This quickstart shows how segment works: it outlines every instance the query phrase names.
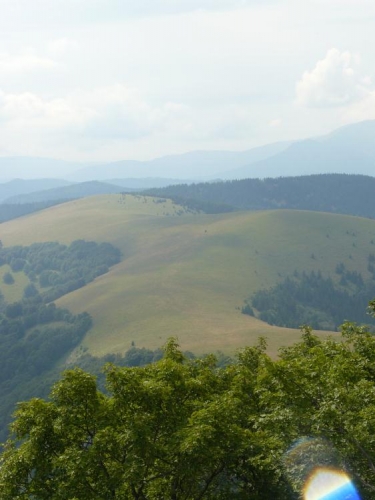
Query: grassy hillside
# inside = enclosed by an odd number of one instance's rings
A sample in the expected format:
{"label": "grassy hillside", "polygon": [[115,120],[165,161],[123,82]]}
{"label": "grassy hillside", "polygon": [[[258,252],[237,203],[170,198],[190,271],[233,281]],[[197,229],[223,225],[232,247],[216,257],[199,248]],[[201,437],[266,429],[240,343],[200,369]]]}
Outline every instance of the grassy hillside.
{"label": "grassy hillside", "polygon": [[[0,267],[0,287],[1,291],[4,296],[5,300],[9,303],[18,301],[22,299],[23,293],[25,287],[29,282],[27,276],[22,272],[13,273],[9,265],[5,265]],[[3,282],[4,275],[9,272],[13,275],[14,283],[8,285]]]}
{"label": "grassy hillside", "polygon": [[296,330],[273,327],[240,313],[239,309],[252,291],[275,283],[294,271],[319,269],[324,273],[333,275],[337,263],[342,261],[349,270],[356,270],[367,276],[367,256],[375,251],[375,220],[322,213],[292,211],[242,212],[212,215],[187,213],[170,201],[162,202],[141,196],[108,195],[71,202],[1,225],[1,238],[4,245],[27,244],[37,241],[58,241],[68,243],[78,238],[109,242],[119,247],[123,253],[123,261],[89,285],[60,299],[58,305],[69,308],[73,313],[87,311],[93,316],[94,326],[83,341],[83,346],[97,356],[111,351],[124,352],[134,342],[137,347],[159,347],[170,335],[177,335],[183,348],[198,352],[205,352],[219,349],[231,352],[241,346],[253,343],[260,334],[268,337],[271,352],[276,352],[278,347],[295,341],[299,334]]}

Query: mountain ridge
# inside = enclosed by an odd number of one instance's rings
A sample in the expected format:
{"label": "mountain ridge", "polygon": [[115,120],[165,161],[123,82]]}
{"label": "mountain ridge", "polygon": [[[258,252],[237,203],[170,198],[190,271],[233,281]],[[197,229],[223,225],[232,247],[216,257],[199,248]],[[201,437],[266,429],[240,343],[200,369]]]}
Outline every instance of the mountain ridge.
{"label": "mountain ridge", "polygon": [[[349,174],[358,173],[364,175],[375,174],[375,120],[368,120],[341,127],[326,135],[294,142],[284,150],[273,156],[229,172],[222,178],[240,178],[257,177],[262,178],[284,176],[306,175],[328,173],[345,173]],[[299,170],[297,175],[296,164]]]}
{"label": "mountain ridge", "polygon": [[122,191],[122,187],[103,182],[95,181],[86,181],[86,182],[71,184],[64,186],[23,194],[13,196],[4,200],[3,203],[12,204],[18,204],[42,202],[57,200],[68,200],[103,194],[118,193]]}
{"label": "mountain ridge", "polygon": [[144,161],[136,160],[100,161],[94,164],[86,162],[70,162],[45,158],[11,157],[0,157],[0,178],[29,177],[59,177],[74,182],[83,182],[91,180],[105,181],[109,179],[134,178],[163,178],[179,180],[191,179],[204,181],[220,178],[225,180],[232,179],[306,175],[330,172],[335,173],[357,173],[369,176],[375,172],[375,119],[342,126],[326,135],[291,141],[275,142],[243,151],[213,150],[200,150],[168,155]]}

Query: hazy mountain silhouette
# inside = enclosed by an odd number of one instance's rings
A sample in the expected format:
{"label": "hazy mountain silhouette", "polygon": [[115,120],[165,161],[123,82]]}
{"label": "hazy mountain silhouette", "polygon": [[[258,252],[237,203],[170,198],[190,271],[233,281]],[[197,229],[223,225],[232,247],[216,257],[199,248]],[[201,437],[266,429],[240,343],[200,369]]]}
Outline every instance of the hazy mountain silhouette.
{"label": "hazy mountain silhouette", "polygon": [[[164,182],[169,183],[187,182],[186,179],[197,181],[220,179],[228,180],[233,179],[295,176],[324,173],[356,173],[366,175],[375,175],[375,119],[342,127],[325,136],[305,140],[274,143],[244,151],[193,151],[182,154],[166,156],[147,161],[126,160],[113,162],[105,162],[82,166],[84,164],[44,158],[15,157],[9,158],[0,158],[0,179],[49,177],[54,178],[63,178],[75,182],[85,182],[93,180],[106,181],[116,178],[116,185],[122,179],[133,179],[127,187],[140,189],[154,187],[161,187]],[[155,183],[135,186],[134,179],[152,179]]]}
{"label": "hazy mountain silhouette", "polygon": [[0,203],[9,198],[15,196],[27,194],[35,192],[68,186],[73,184],[70,182],[58,179],[32,179],[28,180],[20,179],[14,179],[14,180],[2,183],[0,183]]}
{"label": "hazy mountain silhouette", "polygon": [[271,177],[306,175],[324,173],[354,173],[366,175],[375,175],[375,120],[371,120],[349,125],[338,129],[326,136],[295,142],[283,151],[273,156],[251,164],[227,172],[221,177],[225,179],[262,178]]}
{"label": "hazy mountain silhouette", "polygon": [[31,203],[58,200],[67,200],[102,194],[114,194],[123,191],[122,187],[96,181],[87,181],[89,182],[80,183],[31,193],[14,196],[7,198],[3,203]]}
{"label": "hazy mountain silhouette", "polygon": [[219,177],[221,172],[262,160],[283,150],[289,146],[290,142],[280,142],[245,151],[236,152],[232,151],[194,151],[178,155],[165,156],[148,161],[134,161],[130,160],[107,163],[83,168],[68,177],[69,179],[80,182],[92,179],[99,180],[116,179],[130,177],[134,178],[157,177],[178,179],[182,180],[195,178],[196,179]]}

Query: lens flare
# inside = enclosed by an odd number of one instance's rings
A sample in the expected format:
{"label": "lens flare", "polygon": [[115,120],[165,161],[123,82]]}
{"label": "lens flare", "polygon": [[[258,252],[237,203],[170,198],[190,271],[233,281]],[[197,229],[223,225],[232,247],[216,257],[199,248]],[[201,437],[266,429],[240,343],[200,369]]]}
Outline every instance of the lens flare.
{"label": "lens flare", "polygon": [[360,497],[350,479],[346,473],[338,470],[323,468],[316,468],[307,481],[304,490],[304,500],[360,500]]}

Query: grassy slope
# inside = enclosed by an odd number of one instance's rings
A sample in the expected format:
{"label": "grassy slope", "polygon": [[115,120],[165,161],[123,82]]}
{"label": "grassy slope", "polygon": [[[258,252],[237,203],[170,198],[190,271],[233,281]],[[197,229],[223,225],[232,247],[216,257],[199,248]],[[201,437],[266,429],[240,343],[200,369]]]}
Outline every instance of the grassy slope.
{"label": "grassy slope", "polygon": [[[8,264],[0,267],[0,289],[4,296],[6,302],[15,302],[22,299],[24,288],[29,284],[29,280],[27,276],[22,272],[13,272]],[[10,285],[4,284],[3,279],[4,275],[9,272],[13,275],[14,283]]]}
{"label": "grassy slope", "polygon": [[175,211],[170,203],[157,204],[148,199],[126,196],[125,201],[116,195],[89,198],[69,203],[1,225],[1,239],[5,245],[29,244],[35,241],[57,240],[67,243],[78,238],[108,241],[121,248],[125,259],[105,275],[83,289],[78,290],[59,300],[58,304],[78,313],[86,309],[94,317],[94,326],[82,344],[95,354],[127,350],[133,340],[137,346],[158,347],[171,335],[177,335],[183,348],[200,353],[220,349],[230,352],[241,346],[253,343],[259,335],[268,336],[271,354],[280,346],[295,341],[299,335],[298,331],[272,327],[239,312],[244,298],[261,286],[269,286],[296,269],[301,271],[315,269],[333,273],[336,264],[342,260],[349,269],[355,269],[367,276],[367,255],[375,250],[375,220],[320,213],[291,211],[245,212],[215,215],[189,214],[178,216],[162,216]]}

